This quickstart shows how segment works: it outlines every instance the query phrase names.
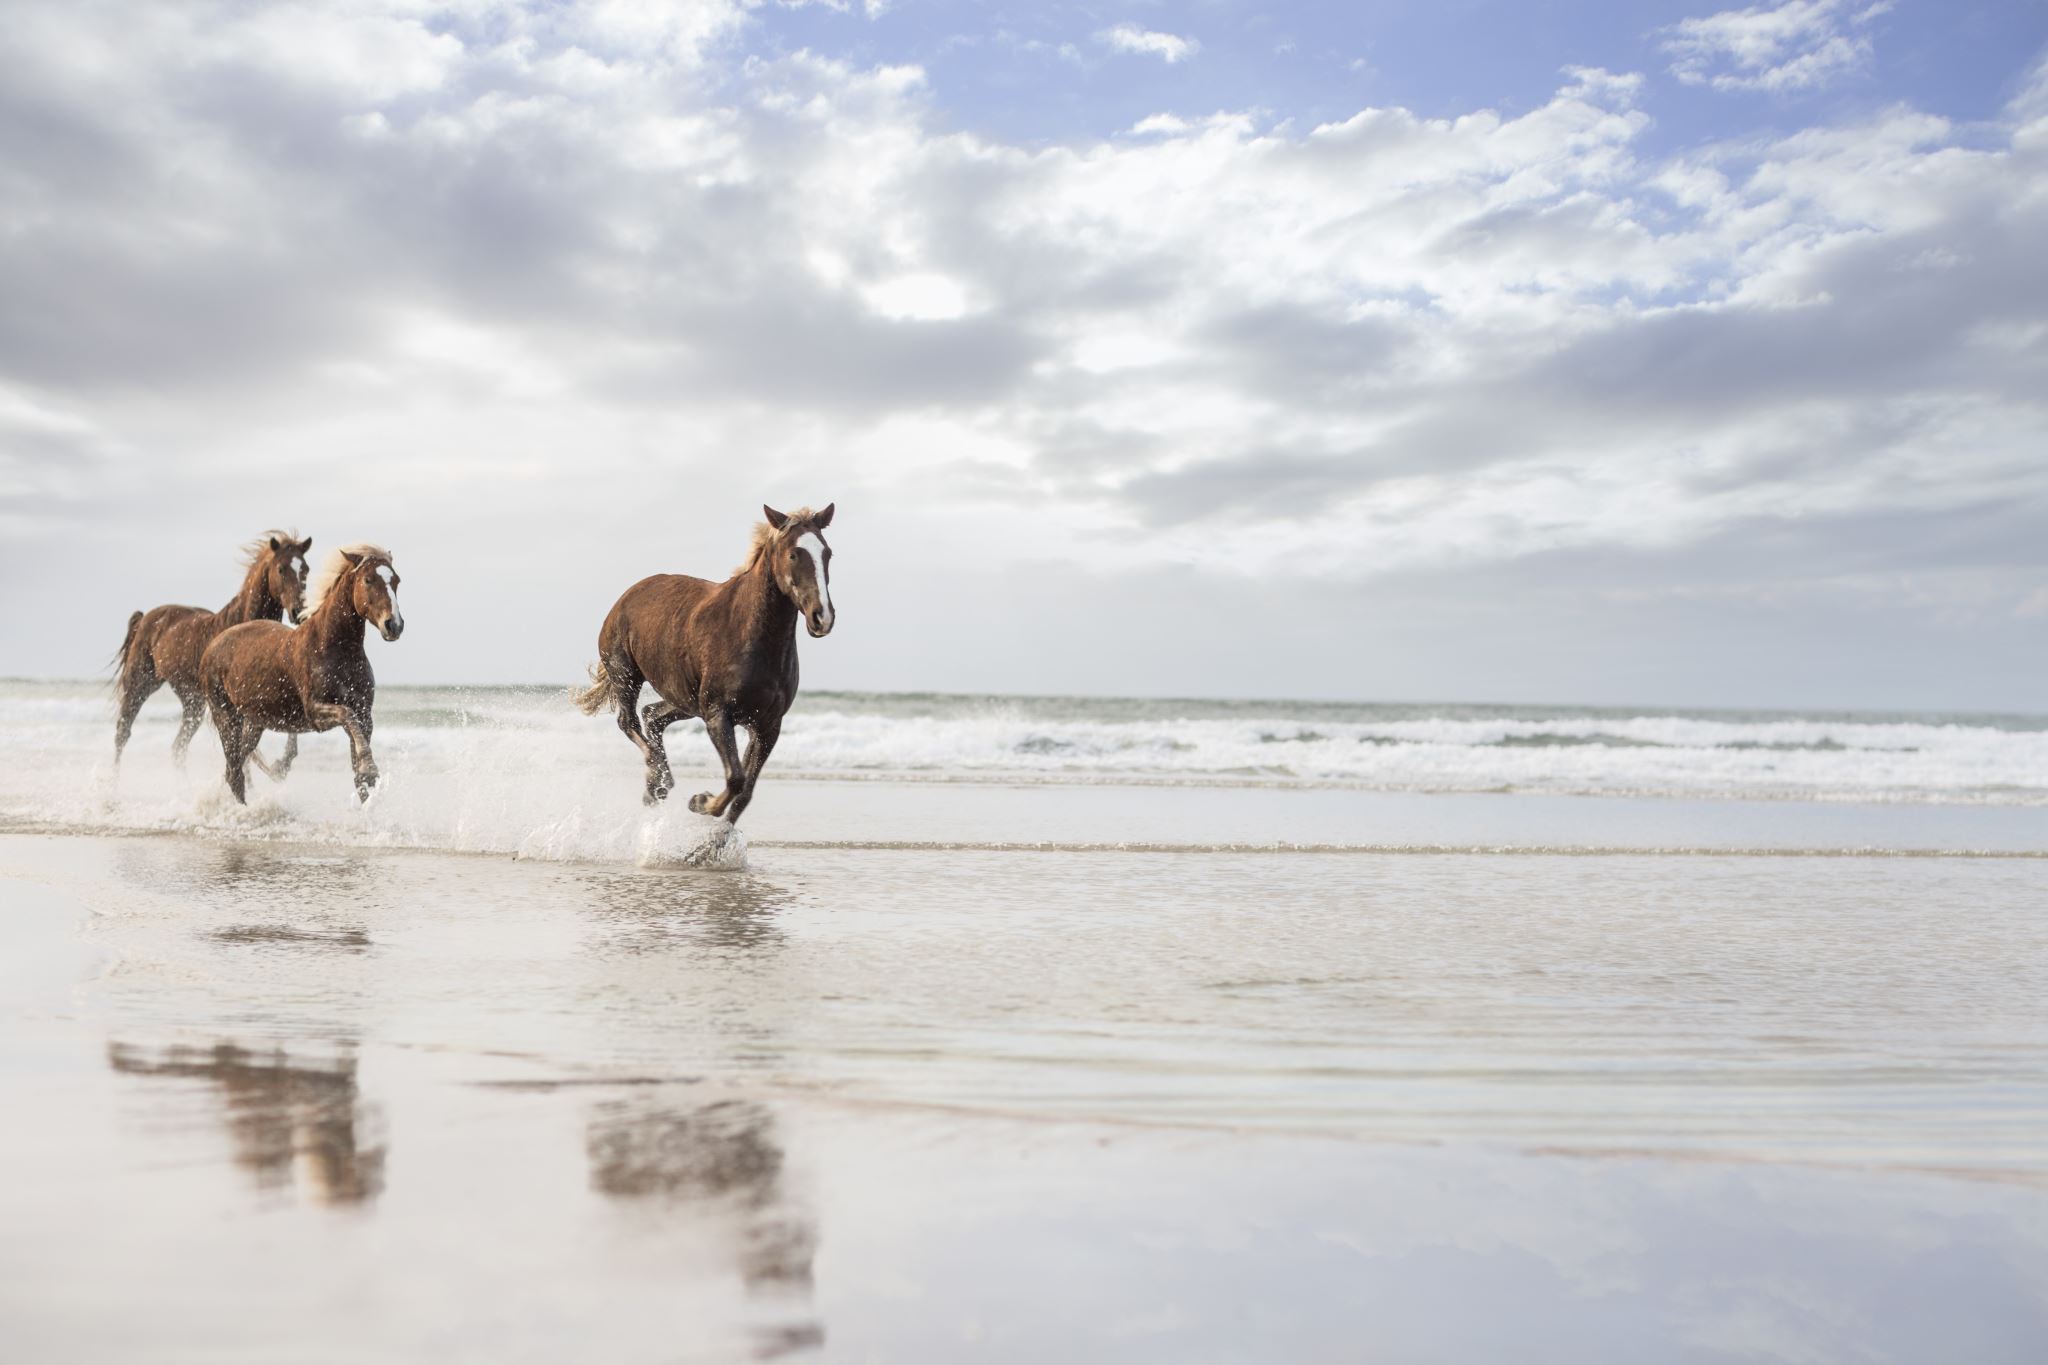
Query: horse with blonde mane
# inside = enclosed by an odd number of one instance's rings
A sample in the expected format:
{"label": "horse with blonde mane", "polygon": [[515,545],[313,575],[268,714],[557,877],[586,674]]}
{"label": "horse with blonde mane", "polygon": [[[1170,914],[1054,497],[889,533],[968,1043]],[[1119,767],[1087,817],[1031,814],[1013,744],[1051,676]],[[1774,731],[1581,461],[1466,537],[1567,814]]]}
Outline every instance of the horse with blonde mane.
{"label": "horse with blonde mane", "polygon": [[394,596],[400,582],[389,551],[365,542],[333,550],[311,585],[304,623],[294,631],[274,622],[249,622],[223,631],[206,650],[200,665],[203,687],[225,755],[227,784],[238,802],[246,803],[246,767],[252,758],[267,772],[274,772],[255,752],[263,732],[274,729],[286,733],[285,766],[296,754],[299,733],[344,728],[349,738],[358,800],[366,801],[379,776],[370,749],[375,680],[364,646],[365,626],[374,625],[386,641],[397,641],[405,626]]}
{"label": "horse with blonde mane", "polygon": [[[758,777],[779,736],[780,722],[799,691],[795,623],[801,616],[814,639],[830,634],[835,620],[829,584],[832,551],[822,534],[833,518],[833,504],[816,513],[804,507],[786,515],[764,505],[765,522],[756,526],[747,560],[722,584],[684,575],[653,575],[626,589],[605,619],[599,635],[599,662],[591,669],[592,685],[573,696],[586,715],[612,707],[620,730],[641,750],[647,769],[644,801],[650,805],[667,798],[674,785],[663,740],[664,730],[678,719],[701,718],[726,775],[723,792],[694,795],[689,809],[735,822],[750,802]],[[660,699],[635,710],[643,682],[652,684]],[[751,731],[744,759],[736,754],[735,727]]]}
{"label": "horse with blonde mane", "polygon": [[275,621],[283,615],[297,623],[303,611],[311,537],[299,539],[294,532],[272,531],[251,542],[244,553],[245,578],[236,596],[216,612],[186,605],[166,605],[133,613],[115,661],[118,708],[115,761],[117,766],[141,707],[160,687],[169,684],[183,707],[182,723],[173,745],[173,756],[182,767],[189,743],[207,712],[199,668],[204,651],[222,631],[244,622]]}

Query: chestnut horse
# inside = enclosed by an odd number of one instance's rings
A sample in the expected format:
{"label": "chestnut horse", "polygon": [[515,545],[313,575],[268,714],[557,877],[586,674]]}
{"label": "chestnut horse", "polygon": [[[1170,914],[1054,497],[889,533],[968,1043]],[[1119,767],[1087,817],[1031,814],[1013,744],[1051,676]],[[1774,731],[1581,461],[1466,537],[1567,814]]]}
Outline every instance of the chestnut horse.
{"label": "chestnut horse", "polygon": [[[814,639],[828,635],[835,621],[829,586],[831,551],[822,534],[835,512],[831,504],[818,513],[803,507],[787,516],[764,505],[765,523],[757,525],[748,559],[722,584],[684,575],[655,575],[627,588],[603,622],[592,686],[573,695],[587,715],[612,706],[621,729],[646,758],[646,804],[665,799],[674,786],[662,734],[677,719],[700,717],[725,772],[724,791],[693,796],[689,809],[735,822],[746,807],[798,689],[797,620],[800,614]],[[650,682],[661,700],[635,711],[642,684]],[[735,753],[735,726],[751,731],[744,761]]]}
{"label": "chestnut horse", "polygon": [[399,582],[389,551],[366,543],[333,550],[311,587],[304,624],[294,630],[274,622],[249,622],[223,631],[206,650],[200,666],[203,685],[226,760],[226,782],[238,802],[246,803],[246,768],[265,729],[288,734],[283,761],[287,766],[296,754],[299,733],[343,727],[349,736],[357,796],[365,802],[379,777],[370,749],[375,681],[364,647],[365,624],[376,626],[385,641],[397,641],[405,626],[394,596]]}
{"label": "chestnut horse", "polygon": [[297,539],[290,533],[274,531],[250,543],[244,560],[248,570],[238,595],[217,612],[184,605],[167,605],[130,615],[127,634],[116,656],[119,701],[115,759],[117,766],[141,706],[160,687],[168,683],[183,706],[183,719],[172,750],[181,766],[190,741],[207,712],[199,665],[206,647],[224,629],[248,621],[275,621],[284,614],[296,623],[302,615],[310,538]]}

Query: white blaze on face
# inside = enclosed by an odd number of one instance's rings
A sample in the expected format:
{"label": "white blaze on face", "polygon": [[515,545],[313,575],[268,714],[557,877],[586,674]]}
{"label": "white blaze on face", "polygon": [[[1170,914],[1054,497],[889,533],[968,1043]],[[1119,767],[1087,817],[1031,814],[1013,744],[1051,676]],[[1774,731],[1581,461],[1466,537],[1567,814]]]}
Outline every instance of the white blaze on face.
{"label": "white blaze on face", "polygon": [[827,631],[832,627],[834,617],[829,585],[829,572],[826,562],[823,542],[815,532],[807,531],[796,540],[795,547],[806,551],[810,554],[819,593],[820,613],[820,623]]}
{"label": "white blaze on face", "polygon": [[373,573],[385,587],[391,608],[389,622],[393,628],[403,629],[403,618],[396,599],[396,588],[393,571],[389,565],[380,563],[373,568]]}

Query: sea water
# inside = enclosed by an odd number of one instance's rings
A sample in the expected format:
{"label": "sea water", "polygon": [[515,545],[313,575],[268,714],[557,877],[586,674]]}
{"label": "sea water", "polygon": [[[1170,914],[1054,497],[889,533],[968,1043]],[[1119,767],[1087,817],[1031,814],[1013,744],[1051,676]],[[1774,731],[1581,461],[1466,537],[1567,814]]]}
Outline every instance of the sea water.
{"label": "sea water", "polygon": [[[2048,718],[2030,716],[1778,713],[1594,708],[805,693],[788,717],[747,828],[805,840],[1318,844],[1378,847],[1436,839],[1428,823],[1348,815],[1373,803],[1259,802],[1251,792],[1524,797],[1517,812],[1447,834],[1458,845],[1486,842],[1494,826],[1535,826],[1508,841],[1599,846],[1605,818],[1581,819],[1603,807],[1566,802],[1571,818],[1538,817],[1564,797],[1609,796],[1726,807],[1710,820],[1666,821],[1654,842],[1685,847],[1733,811],[1767,805],[1780,814],[1749,817],[1749,841],[1782,847],[1782,832],[1841,824],[1826,808],[1864,810],[1862,833],[1822,841],[1852,847],[2033,845],[2034,811],[2048,803]],[[144,710],[120,770],[113,765],[111,700],[96,682],[0,682],[0,823],[41,829],[170,831],[656,864],[674,859],[743,863],[745,840],[686,810],[687,795],[720,785],[711,750],[697,722],[668,731],[679,796],[651,812],[643,806],[640,757],[607,717],[584,717],[560,689],[525,687],[386,687],[379,692],[374,745],[384,779],[368,807],[358,807],[347,774],[347,741],[338,733],[305,737],[298,768],[283,787],[253,775],[249,807],[235,807],[223,788],[218,740],[202,727],[183,771],[167,755],[178,711],[165,696]],[[950,797],[891,797],[918,818],[884,819],[858,798],[799,798],[832,807],[793,824],[778,789],[798,783],[884,782],[895,788],[974,783],[1047,792],[1037,808],[1064,818],[959,828]],[[1146,787],[1183,793],[1141,804],[1127,794]]]}

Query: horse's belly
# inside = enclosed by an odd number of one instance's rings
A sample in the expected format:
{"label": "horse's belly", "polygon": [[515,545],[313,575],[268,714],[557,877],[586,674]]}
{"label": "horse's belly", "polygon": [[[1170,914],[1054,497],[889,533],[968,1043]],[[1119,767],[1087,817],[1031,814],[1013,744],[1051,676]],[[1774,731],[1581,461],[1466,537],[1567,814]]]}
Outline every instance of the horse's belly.
{"label": "horse's belly", "polygon": [[302,701],[290,680],[280,675],[238,679],[238,684],[229,688],[229,699],[244,718],[265,728],[283,731],[303,731],[310,729]]}

